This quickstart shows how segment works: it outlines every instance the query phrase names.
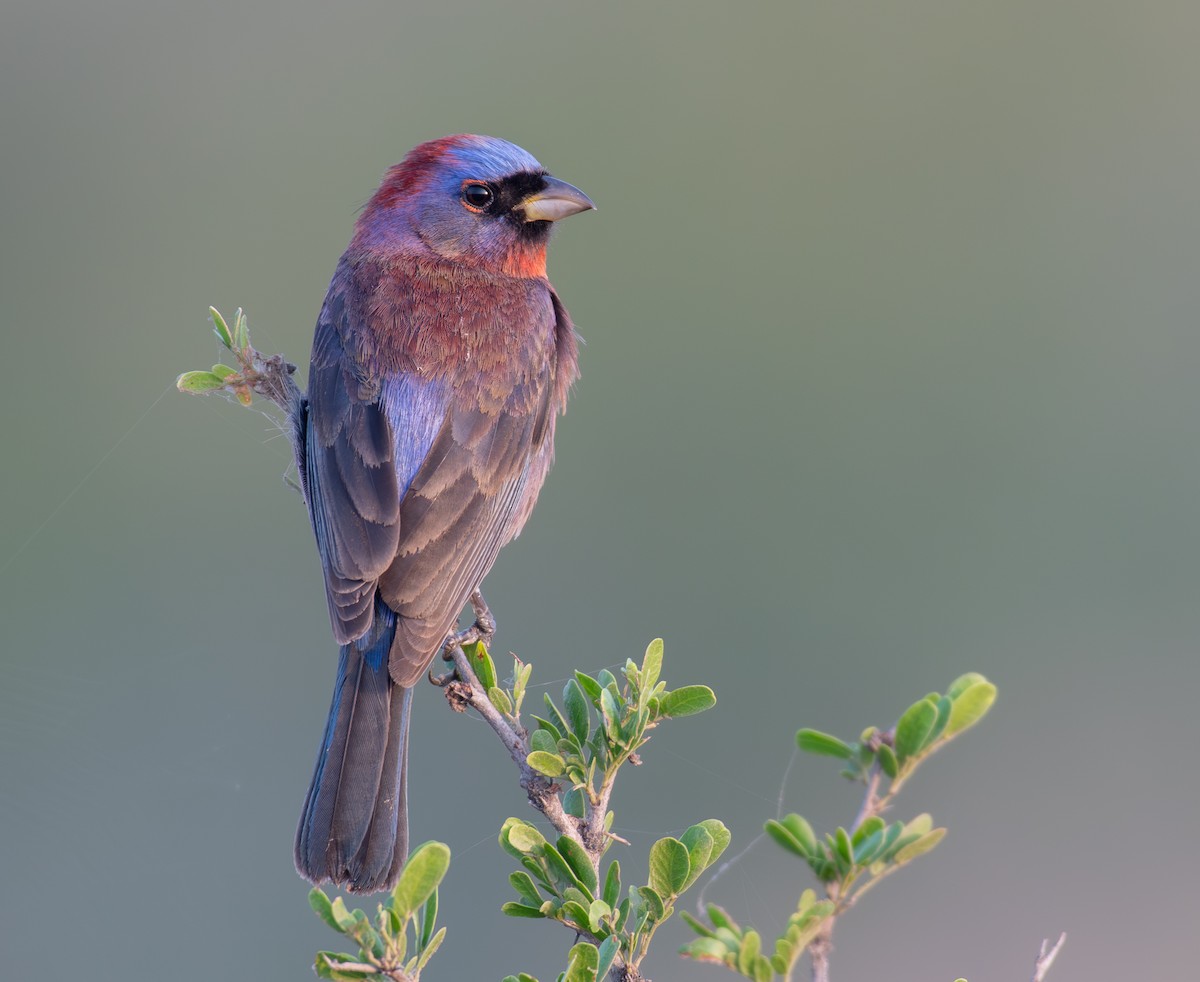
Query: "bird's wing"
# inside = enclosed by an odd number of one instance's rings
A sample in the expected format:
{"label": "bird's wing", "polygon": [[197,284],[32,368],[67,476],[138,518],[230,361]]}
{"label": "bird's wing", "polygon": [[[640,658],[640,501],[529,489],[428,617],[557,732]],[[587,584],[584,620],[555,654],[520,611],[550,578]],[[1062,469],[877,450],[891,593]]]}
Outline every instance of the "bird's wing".
{"label": "bird's wing", "polygon": [[528,498],[538,492],[544,470],[539,457],[550,452],[549,429],[553,421],[553,362],[547,359],[537,376],[529,380],[532,402],[515,412],[511,406],[490,411],[477,405],[455,405],[437,435],[400,505],[400,534],[396,559],[380,577],[379,589],[387,605],[401,614],[390,661],[391,674],[399,684],[415,683],[454,625],[465,602],[490,569],[501,547],[517,533],[517,517],[527,511]]}
{"label": "bird's wing", "polygon": [[[384,307],[351,303],[342,290],[352,279],[338,271],[316,327],[309,381],[305,473],[311,514],[324,569],[331,619],[336,640],[342,645],[363,635],[371,626],[375,589],[399,617],[390,661],[392,675],[401,685],[414,683],[442,645],[470,595],[490,569],[501,547],[516,534],[541,486],[552,450],[553,419],[566,389],[555,383],[559,370],[555,338],[570,325],[549,294],[512,305],[500,303],[479,313],[491,323],[484,346],[473,350],[474,361],[427,374],[386,369],[382,376],[364,369],[364,348],[386,329],[357,322],[351,310],[367,310],[372,321]],[[422,322],[422,337],[434,337],[437,324]],[[503,309],[514,320],[495,325],[496,309]],[[370,293],[367,281],[355,288]]]}
{"label": "bird's wing", "polygon": [[376,580],[395,558],[399,533],[400,513],[393,427],[379,403],[379,389],[363,378],[345,349],[347,308],[336,276],[316,327],[308,387],[304,469],[307,500],[325,574],[327,596],[335,640],[342,645],[363,635],[371,627]]}

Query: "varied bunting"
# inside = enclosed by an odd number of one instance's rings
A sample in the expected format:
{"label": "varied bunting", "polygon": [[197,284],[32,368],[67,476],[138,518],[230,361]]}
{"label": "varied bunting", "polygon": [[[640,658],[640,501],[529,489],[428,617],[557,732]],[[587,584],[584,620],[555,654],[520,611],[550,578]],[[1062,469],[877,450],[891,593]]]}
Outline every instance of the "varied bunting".
{"label": "varied bunting", "polygon": [[413,688],[446,643],[469,599],[484,630],[490,625],[478,589],[502,546],[519,534],[535,503],[552,458],[555,422],[577,373],[577,342],[570,318],[545,276],[546,249],[552,222],[594,207],[582,191],[550,176],[532,156],[513,144],[490,137],[460,134],[419,145],[389,172],[359,217],[353,237],[334,274],[315,331],[306,402],[297,420],[298,469],[321,557],[333,632],[341,650],[331,710],[295,841],[295,866],[311,882],[329,881],[359,893],[392,887],[407,857],[406,758]]}

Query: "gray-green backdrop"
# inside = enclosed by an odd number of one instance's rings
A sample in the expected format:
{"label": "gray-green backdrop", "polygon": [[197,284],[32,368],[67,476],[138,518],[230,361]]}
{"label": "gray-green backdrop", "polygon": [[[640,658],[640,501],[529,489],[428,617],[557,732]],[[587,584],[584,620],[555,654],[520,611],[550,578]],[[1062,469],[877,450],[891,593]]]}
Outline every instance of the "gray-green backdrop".
{"label": "gray-green backdrop", "polygon": [[[459,130],[506,136],[593,196],[600,210],[565,223],[552,247],[551,274],[586,339],[582,379],[560,431],[558,462],[533,521],[487,581],[502,652],[515,649],[556,692],[570,667],[616,664],[665,635],[668,680],[712,684],[718,709],[661,731],[616,797],[624,865],[640,869],[651,838],[713,815],[745,845],[773,811],[797,726],[815,725],[851,736],[971,668],[1001,687],[993,715],[910,786],[896,815],[928,809],[952,831],[938,851],[874,893],[838,930],[836,978],[997,982],[1026,978],[1040,938],[1070,932],[1052,981],[1194,976],[1197,786],[1190,714],[1200,692],[1200,331],[1200,65],[1194,4],[1079,2],[441,4],[8,0],[0,14],[0,446],[4,508],[0,520],[0,975],[14,979],[307,979],[312,952],[338,940],[311,915],[290,861],[291,837],[326,712],[335,667],[316,555],[299,498],[283,484],[287,445],[260,413],[174,393],[175,374],[216,360],[205,308],[246,306],[260,346],[306,363],[311,325],[357,212],[383,171],[416,142]],[[442,894],[450,938],[427,978],[494,980],[521,969],[552,978],[571,939],[561,928],[500,918],[510,863],[494,842],[504,817],[529,814],[502,751],[479,721],[451,714],[432,689],[418,692],[411,778],[414,836],[450,842],[455,862]],[[763,843],[714,890],[713,898],[771,930],[805,883],[800,865]],[[824,826],[849,817],[857,797],[824,761],[804,760],[793,769],[784,802]],[[657,981],[724,977],[674,958],[685,931],[673,921],[647,969]]]}

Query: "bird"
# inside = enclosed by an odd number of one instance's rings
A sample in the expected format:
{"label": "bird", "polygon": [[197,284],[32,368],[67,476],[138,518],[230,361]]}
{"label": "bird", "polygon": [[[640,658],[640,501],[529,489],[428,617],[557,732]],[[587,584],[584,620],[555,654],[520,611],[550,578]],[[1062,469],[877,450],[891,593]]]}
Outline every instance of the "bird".
{"label": "bird", "polygon": [[[297,471],[320,555],[333,634],[340,652],[332,703],[295,840],[294,863],[304,878],[364,894],[392,888],[408,853],[407,782],[408,735],[414,687],[446,644],[495,629],[479,588],[502,547],[518,535],[532,511],[553,458],[555,425],[578,373],[578,339],[569,314],[546,277],[546,247],[555,221],[596,207],[583,191],[554,177],[526,150],[496,137],[460,134],[420,144],[389,170],[358,218],[348,247],[338,263],[315,327],[307,392],[294,421]],[[454,632],[469,601],[477,617],[468,632]]]}

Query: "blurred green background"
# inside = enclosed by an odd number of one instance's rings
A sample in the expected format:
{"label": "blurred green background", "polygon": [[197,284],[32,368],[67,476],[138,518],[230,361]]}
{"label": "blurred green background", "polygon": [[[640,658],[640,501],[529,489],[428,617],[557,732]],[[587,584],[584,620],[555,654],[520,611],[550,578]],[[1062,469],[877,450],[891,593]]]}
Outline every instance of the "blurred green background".
{"label": "blurred green background", "polygon": [[[309,911],[289,853],[336,666],[316,556],[300,499],[283,485],[288,447],[263,414],[173,391],[174,375],[216,361],[205,308],[246,306],[258,346],[306,364],[312,324],[355,217],[385,169],[418,141],[464,130],[508,137],[594,197],[600,210],[565,223],[552,248],[550,274],[588,342],[554,470],[534,519],[487,580],[502,652],[515,649],[556,693],[570,668],[617,664],[663,634],[668,681],[712,684],[716,711],[663,729],[616,797],[624,865],[640,869],[652,838],[710,816],[723,818],[741,847],[771,814],[799,725],[853,735],[966,670],[984,671],[1001,689],[992,717],[923,773],[900,800],[897,818],[928,809],[951,833],[937,852],[876,892],[838,928],[835,979],[1026,979],[1040,938],[1070,932],[1053,981],[1195,976],[1198,782],[1187,734],[1200,683],[1200,331],[1200,154],[1198,8],[1188,3],[633,4],[156,3],[8,0],[0,17],[0,322],[3,328],[0,719],[0,976],[16,979],[308,979],[313,952],[338,940]],[[493,980],[520,969],[553,978],[572,939],[563,930],[499,916],[511,864],[494,843],[504,817],[531,815],[491,734],[419,691],[410,782],[415,839],[444,838],[456,857],[442,896],[450,936],[427,978]],[[801,865],[762,843],[709,896],[772,931],[805,884]],[[858,796],[826,761],[799,761],[784,802],[826,827],[852,815]],[[686,932],[672,921],[646,969],[658,981],[727,977],[673,956]]]}

